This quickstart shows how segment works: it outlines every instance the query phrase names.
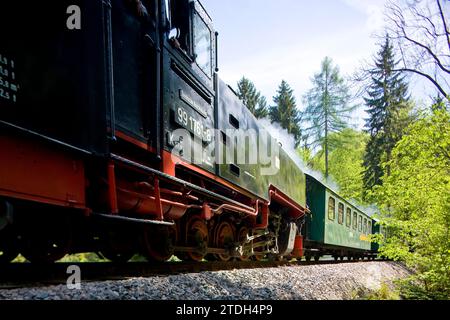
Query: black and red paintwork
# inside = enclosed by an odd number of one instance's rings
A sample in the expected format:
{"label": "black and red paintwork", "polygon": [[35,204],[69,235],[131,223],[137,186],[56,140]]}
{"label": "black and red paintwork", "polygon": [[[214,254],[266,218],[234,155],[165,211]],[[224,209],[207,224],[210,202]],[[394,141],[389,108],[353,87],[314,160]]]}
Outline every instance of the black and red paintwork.
{"label": "black and red paintwork", "polygon": [[[183,258],[193,260],[262,257],[268,254],[275,256],[302,256],[301,224],[307,211],[305,200],[305,176],[282,150],[278,158],[280,170],[276,176],[258,176],[259,165],[219,165],[214,158],[195,165],[173,154],[172,132],[183,127],[195,135],[200,133],[200,143],[204,146],[219,140],[205,137],[229,129],[262,130],[255,119],[230,89],[217,77],[217,36],[208,15],[199,2],[187,0],[143,0],[149,16],[137,16],[133,0],[64,0],[31,2],[26,4],[7,2],[0,4],[0,57],[2,93],[0,103],[0,261],[10,260],[19,252],[35,262],[54,261],[69,252],[100,251],[111,260],[126,261],[135,253],[143,253],[151,259],[166,260],[174,253]],[[81,14],[80,30],[67,27],[71,6],[78,6]],[[207,61],[199,62],[199,31],[208,37]],[[196,126],[176,121],[180,107]],[[180,37],[169,39],[170,29],[179,28]]]}

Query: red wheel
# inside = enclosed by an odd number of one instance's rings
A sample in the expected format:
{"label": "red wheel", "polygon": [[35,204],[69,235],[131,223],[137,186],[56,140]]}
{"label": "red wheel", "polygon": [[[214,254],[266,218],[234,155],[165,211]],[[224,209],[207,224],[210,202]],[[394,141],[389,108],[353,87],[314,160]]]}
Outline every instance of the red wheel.
{"label": "red wheel", "polygon": [[206,255],[207,251],[209,235],[208,234],[208,228],[206,222],[198,217],[195,216],[190,218],[186,226],[187,228],[186,242],[187,246],[197,248],[198,250],[186,253],[186,259],[199,262],[203,260]]}
{"label": "red wheel", "polygon": [[[221,221],[217,227],[214,238],[215,239],[214,244],[217,248],[224,249],[230,249],[234,246],[236,234],[235,235],[235,230],[230,223],[226,221]],[[220,261],[228,261],[233,257],[229,254],[216,254],[217,259]]]}
{"label": "red wheel", "polygon": [[14,260],[18,255],[18,251],[14,249],[11,250],[10,248],[2,248],[2,245],[4,244],[0,244],[0,264],[5,264],[10,262]]}
{"label": "red wheel", "polygon": [[265,258],[265,254],[263,253],[258,253],[265,251],[265,246],[261,246],[253,249],[254,253],[254,254],[252,258],[256,261],[261,261]]}
{"label": "red wheel", "polygon": [[45,264],[52,263],[63,258],[69,251],[71,240],[66,238],[47,238],[46,235],[27,235],[26,238],[22,238],[24,245],[22,255],[28,260],[33,263],[41,264]]}
{"label": "red wheel", "polygon": [[164,262],[169,260],[173,256],[174,252],[173,248],[177,241],[177,231],[175,226],[170,227],[148,227],[144,228],[142,236],[142,242],[143,250],[144,254],[149,261]]}
{"label": "red wheel", "polygon": [[7,232],[5,231],[1,231],[0,234],[0,264],[3,264],[8,263],[12,261],[17,257],[19,253],[17,247],[16,240],[13,235],[5,233]]}
{"label": "red wheel", "polygon": [[3,264],[8,263],[14,260],[19,254],[17,248],[13,245],[9,239],[0,239],[0,264]]}
{"label": "red wheel", "polygon": [[60,220],[58,225],[54,226],[39,226],[43,229],[35,228],[30,224],[30,229],[26,230],[21,236],[21,240],[22,248],[21,252],[24,257],[32,263],[41,264],[49,264],[59,260],[69,253],[72,245],[72,230],[69,218],[64,218]]}
{"label": "red wheel", "polygon": [[101,255],[105,258],[115,263],[126,263],[134,256],[135,252],[134,247],[135,242],[134,233],[130,230],[120,229],[114,228],[116,229],[107,229],[103,230],[100,236],[102,248],[101,249]]}

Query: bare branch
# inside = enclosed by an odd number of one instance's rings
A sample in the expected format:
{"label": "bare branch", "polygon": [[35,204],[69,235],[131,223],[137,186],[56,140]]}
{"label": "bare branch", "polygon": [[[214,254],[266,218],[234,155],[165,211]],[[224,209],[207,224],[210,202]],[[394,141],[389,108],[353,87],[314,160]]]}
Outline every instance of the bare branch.
{"label": "bare branch", "polygon": [[446,36],[449,49],[450,51],[450,33],[448,28],[447,25],[443,10],[439,0],[436,0],[439,10],[439,11],[442,21],[444,28],[445,34]]}
{"label": "bare branch", "polygon": [[448,19],[439,0],[434,0],[418,1],[405,6],[395,3],[391,0],[387,6],[386,18],[389,22],[387,30],[392,39],[396,41],[401,60],[404,67],[398,71],[413,73],[425,78],[432,83],[445,97],[450,91],[449,86],[446,79],[450,73],[450,34],[448,28]]}
{"label": "bare branch", "polygon": [[445,91],[438,83],[434,78],[429,75],[420,71],[414,69],[404,68],[400,68],[392,71],[399,72],[409,72],[417,74],[426,78],[433,83],[433,85],[437,87],[437,88],[444,97],[447,97],[448,95]]}
{"label": "bare branch", "polygon": [[430,48],[423,44],[409,37],[406,33],[404,29],[403,28],[404,37],[405,39],[422,48],[428,52],[433,58],[436,62],[436,63],[439,67],[440,68],[447,73],[450,73],[450,69],[446,68],[442,63],[438,57]]}

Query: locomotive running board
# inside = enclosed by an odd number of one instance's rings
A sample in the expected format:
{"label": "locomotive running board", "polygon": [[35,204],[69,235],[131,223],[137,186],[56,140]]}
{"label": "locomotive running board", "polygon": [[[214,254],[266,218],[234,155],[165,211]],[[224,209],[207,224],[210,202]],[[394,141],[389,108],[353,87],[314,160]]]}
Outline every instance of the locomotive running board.
{"label": "locomotive running board", "polygon": [[111,159],[118,162],[129,166],[134,167],[143,171],[150,174],[156,175],[166,180],[168,180],[180,186],[185,188],[189,188],[205,196],[215,198],[223,201],[226,203],[232,204],[246,210],[255,212],[255,208],[250,207],[226,197],[210,191],[193,184],[172,176],[151,168],[130,160],[114,154],[111,154]]}
{"label": "locomotive running board", "polygon": [[123,216],[113,215],[104,214],[96,213],[92,213],[92,216],[113,221],[117,221],[124,222],[142,224],[158,225],[165,226],[172,226],[176,224],[173,222],[169,222],[156,220],[140,219],[127,217]]}

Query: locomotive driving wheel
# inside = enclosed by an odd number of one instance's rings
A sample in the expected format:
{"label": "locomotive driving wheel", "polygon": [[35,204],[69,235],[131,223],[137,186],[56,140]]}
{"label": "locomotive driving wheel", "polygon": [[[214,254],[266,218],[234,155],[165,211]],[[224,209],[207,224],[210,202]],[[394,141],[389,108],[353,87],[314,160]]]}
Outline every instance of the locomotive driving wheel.
{"label": "locomotive driving wheel", "polygon": [[134,244],[133,239],[133,233],[129,230],[119,230],[115,228],[107,228],[103,230],[101,235],[102,243],[101,255],[112,262],[117,263],[125,263],[129,261],[134,255],[134,250],[132,249]]}
{"label": "locomotive driving wheel", "polygon": [[255,253],[253,257],[254,261],[258,261],[258,262],[262,261],[265,257],[265,255],[263,254],[259,254],[258,251],[263,251],[259,248],[254,250]]}
{"label": "locomotive driving wheel", "polygon": [[[217,248],[229,250],[233,247],[235,243],[236,233],[234,228],[230,222],[226,221],[223,221],[218,224],[214,237],[214,244]],[[229,261],[232,257],[230,254],[226,253],[224,254],[217,254],[215,255],[219,261],[225,261],[223,262]]]}
{"label": "locomotive driving wheel", "polygon": [[26,223],[22,222],[24,227],[19,234],[20,238],[20,249],[21,253],[26,259],[32,263],[41,264],[49,264],[59,260],[69,253],[72,246],[73,238],[73,216],[67,212],[61,213],[47,208],[48,212],[41,209],[36,211],[38,214],[26,216]]}
{"label": "locomotive driving wheel", "polygon": [[1,244],[0,242],[0,264],[5,264],[10,262],[14,260],[18,255],[18,250],[14,248],[11,248],[6,244],[2,242]]}
{"label": "locomotive driving wheel", "polygon": [[169,260],[173,256],[174,252],[174,246],[177,241],[177,230],[175,225],[168,227],[157,227],[153,226],[144,228],[142,236],[142,242],[143,250],[144,254],[149,261],[164,262]]}
{"label": "locomotive driving wheel", "polygon": [[205,221],[197,216],[192,216],[188,221],[186,225],[186,243],[188,247],[193,247],[198,249],[194,251],[188,252],[184,255],[187,260],[195,261],[199,262],[203,260],[207,253],[208,242],[209,238],[207,225]]}
{"label": "locomotive driving wheel", "polygon": [[4,231],[0,231],[0,264],[3,264],[8,263],[15,259],[18,256],[19,252],[17,246],[16,240],[12,233],[11,233],[6,230],[2,230]]}
{"label": "locomotive driving wheel", "polygon": [[64,230],[65,233],[54,230],[50,233],[42,232],[43,233],[34,232],[30,232],[22,236],[23,246],[22,253],[24,257],[32,263],[41,264],[49,264],[61,259],[68,253],[72,242],[72,236],[71,231],[66,232],[63,228],[60,231]]}
{"label": "locomotive driving wheel", "polygon": [[12,206],[8,202],[0,200],[0,264],[8,263],[15,259],[18,254],[17,241],[17,237],[12,229],[11,222],[12,224]]}

